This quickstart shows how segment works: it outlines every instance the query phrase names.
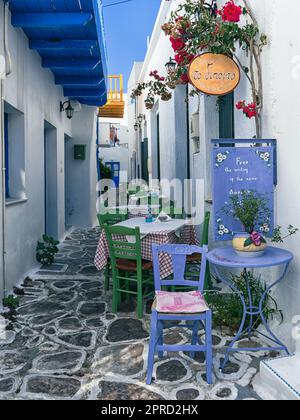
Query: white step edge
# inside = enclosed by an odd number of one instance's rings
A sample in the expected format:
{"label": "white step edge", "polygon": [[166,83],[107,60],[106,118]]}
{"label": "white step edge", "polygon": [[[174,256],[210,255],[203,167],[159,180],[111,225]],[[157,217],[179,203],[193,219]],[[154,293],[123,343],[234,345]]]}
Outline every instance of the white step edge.
{"label": "white step edge", "polygon": [[300,361],[299,357],[293,356],[286,356],[261,362],[260,373],[255,380],[254,387],[256,391],[263,399],[276,400],[296,400],[300,401]]}

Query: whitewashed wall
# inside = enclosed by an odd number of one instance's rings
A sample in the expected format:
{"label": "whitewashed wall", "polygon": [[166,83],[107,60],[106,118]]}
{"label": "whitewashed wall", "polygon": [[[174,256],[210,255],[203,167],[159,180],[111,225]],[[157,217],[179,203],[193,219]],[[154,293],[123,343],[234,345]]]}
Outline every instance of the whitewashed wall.
{"label": "whitewashed wall", "polygon": [[[53,73],[42,68],[40,55],[29,49],[27,38],[21,29],[16,29],[10,26],[8,36],[9,47],[12,55],[12,73],[4,82],[4,101],[24,114],[25,152],[25,193],[22,200],[6,206],[5,225],[6,268],[7,291],[9,292],[15,284],[24,279],[24,275],[36,265],[35,254],[37,240],[41,237],[45,229],[44,180],[44,126],[45,120],[56,129],[57,155],[56,181],[57,193],[57,238],[62,239],[65,233],[65,191],[64,164],[65,134],[81,143],[93,144],[96,134],[94,108],[84,107],[81,116],[75,115],[73,122],[74,126],[72,131],[72,123],[66,118],[65,113],[60,113],[60,101],[64,99],[62,87],[55,85]],[[89,226],[96,218],[95,192],[96,188],[96,173],[89,172],[91,168],[95,168],[95,150],[91,147],[91,152],[88,156],[88,183],[82,174],[77,184],[77,195],[88,186],[89,190],[85,200],[78,200],[78,211]],[[78,138],[78,126],[86,126],[84,137]],[[0,35],[0,55],[3,51],[3,39]],[[0,13],[0,28],[3,24],[2,7]],[[86,207],[86,201],[95,200]],[[0,287],[0,295],[3,295],[3,287]],[[81,124],[76,123],[77,118]],[[90,213],[92,208],[94,215]]]}
{"label": "whitewashed wall", "polygon": [[136,131],[134,129],[134,125],[136,120],[137,112],[137,107],[135,101],[132,100],[131,95],[132,90],[134,89],[140,77],[140,74],[143,66],[143,62],[134,62],[132,70],[129,79],[127,88],[128,92],[127,97],[128,121],[128,131],[129,147],[128,151],[129,155],[129,164],[128,162],[129,170],[129,180],[135,179],[137,171],[137,161],[138,147],[137,140],[138,136]]}
{"label": "whitewashed wall", "polygon": [[[300,130],[300,45],[299,30],[300,2],[295,0],[288,3],[278,0],[250,0],[261,30],[268,36],[269,44],[263,51],[263,71],[265,108],[263,116],[263,137],[268,138],[278,138],[278,172],[279,182],[276,192],[276,223],[285,227],[291,224],[300,228],[299,160],[300,148],[297,136]],[[145,111],[142,98],[138,101],[139,111],[147,115],[147,129],[149,140],[149,155],[154,166],[156,158],[151,138],[155,138],[155,130],[150,130],[155,121],[153,115],[159,109],[161,117],[160,123],[161,139],[162,175],[170,179],[181,175],[183,169],[176,168],[175,159],[181,159],[183,167],[186,163],[180,140],[186,138],[184,123],[178,123],[185,111],[185,103],[177,103],[176,98],[168,103],[158,102],[152,112]],[[193,144],[191,140],[191,168],[193,178],[205,178],[205,200],[211,200],[210,140],[219,136],[218,110],[215,99],[201,96],[190,101],[190,115],[199,111],[200,131],[200,149],[198,153],[193,153]],[[276,292],[276,298],[285,315],[284,323],[280,325],[274,320],[276,329],[280,336],[294,349],[291,331],[293,317],[300,314],[300,234],[290,239],[283,245],[295,253],[295,258],[286,281]],[[179,1],[163,2],[160,11],[140,77],[140,81],[147,80],[150,71],[156,69],[162,74],[166,73],[163,66],[169,57],[174,55],[169,42],[160,29],[162,24],[171,11],[181,2]],[[255,134],[253,122],[246,119],[241,112],[235,111],[235,124],[236,138],[252,138]],[[235,94],[236,101],[243,99],[251,101],[249,86],[244,76]],[[270,272],[266,274],[269,279],[276,273]],[[217,245],[211,242],[211,246]]]}

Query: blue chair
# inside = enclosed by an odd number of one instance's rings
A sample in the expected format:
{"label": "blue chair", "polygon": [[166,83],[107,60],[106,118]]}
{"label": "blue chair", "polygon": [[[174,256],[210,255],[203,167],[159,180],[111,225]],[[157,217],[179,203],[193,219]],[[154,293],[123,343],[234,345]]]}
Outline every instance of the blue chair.
{"label": "blue chair", "polygon": [[[207,260],[207,255],[208,249],[206,245],[202,248],[196,246],[182,245],[153,245],[153,258],[156,298],[152,309],[152,313],[150,337],[147,378],[146,383],[150,385],[152,381],[155,353],[158,353],[159,358],[163,358],[164,352],[190,352],[190,357],[195,358],[195,352],[204,352],[206,355],[206,374],[208,384],[212,384],[213,357],[212,348],[212,311],[206,306],[205,312],[199,304],[199,312],[195,311],[195,306],[192,313],[181,313],[176,310],[174,313],[158,312],[160,306],[158,301],[163,287],[178,286],[195,287],[200,293],[201,299],[204,288]],[[163,345],[164,321],[187,321],[186,325],[182,325],[182,327],[192,329],[193,332],[191,345]],[[185,280],[185,274],[187,257],[196,253],[202,255],[202,260],[200,276],[199,280]],[[170,280],[165,280],[161,279],[160,272],[159,258],[161,253],[168,254],[172,257],[174,278]],[[200,341],[198,335],[200,326],[205,327],[206,335],[205,346]],[[177,293],[171,295],[175,298]],[[167,327],[170,328],[170,322]]]}

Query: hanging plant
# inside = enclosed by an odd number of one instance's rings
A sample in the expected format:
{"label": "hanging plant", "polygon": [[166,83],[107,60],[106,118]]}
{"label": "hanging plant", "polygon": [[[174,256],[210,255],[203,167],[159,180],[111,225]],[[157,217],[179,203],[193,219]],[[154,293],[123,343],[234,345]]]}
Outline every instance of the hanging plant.
{"label": "hanging plant", "polygon": [[[149,90],[150,95],[153,99],[157,95],[165,100],[172,97],[171,90],[175,89],[179,84],[189,84],[188,69],[191,62],[196,56],[204,52],[227,55],[236,60],[251,85],[252,101],[240,100],[236,107],[241,110],[247,118],[255,118],[256,126],[256,138],[262,137],[261,123],[261,117],[263,106],[263,85],[262,81],[261,56],[263,48],[267,43],[267,37],[261,33],[258,24],[247,0],[241,0],[242,5],[236,4],[235,0],[230,0],[220,9],[216,0],[212,0],[210,4],[205,0],[184,0],[171,15],[169,20],[161,28],[169,39],[174,52],[174,59],[177,67],[164,78],[155,73],[162,80],[157,80],[139,84],[132,94],[133,98],[142,95],[145,90]],[[237,54],[238,48],[246,52],[247,62],[243,64]],[[192,96],[197,93],[193,90]]]}

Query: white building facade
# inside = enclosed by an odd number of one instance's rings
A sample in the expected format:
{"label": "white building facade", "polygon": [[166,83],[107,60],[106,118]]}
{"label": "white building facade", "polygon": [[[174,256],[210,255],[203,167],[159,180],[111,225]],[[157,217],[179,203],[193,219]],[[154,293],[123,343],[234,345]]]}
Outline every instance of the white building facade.
{"label": "white building facade", "polygon": [[[264,88],[263,139],[276,138],[278,142],[278,185],[276,189],[276,224],[285,227],[291,224],[300,228],[300,195],[298,189],[298,172],[300,147],[297,141],[297,134],[300,128],[299,104],[300,98],[300,41],[297,33],[300,2],[293,2],[293,13],[281,0],[251,0],[251,6],[262,32],[266,34],[269,41],[262,54],[263,81]],[[131,171],[132,178],[138,172],[137,168],[144,164],[139,153],[142,139],[148,138],[148,162],[147,167],[150,179],[184,179],[190,176],[193,179],[204,179],[205,191],[205,207],[212,212],[211,159],[211,139],[225,138],[216,98],[202,95],[189,99],[188,110],[186,104],[186,86],[178,86],[174,92],[172,100],[165,102],[157,100],[152,111],[146,109],[144,103],[145,97],[140,97],[132,106],[136,111],[129,114],[130,146],[130,159],[136,158],[136,164]],[[285,282],[276,290],[276,299],[284,314],[284,323],[274,321],[276,332],[290,346],[291,352],[296,348],[292,332],[295,319],[300,313],[300,244],[299,234],[287,240],[284,246],[294,253],[295,258]],[[165,65],[174,54],[169,41],[160,28],[182,1],[174,0],[169,2],[162,2],[145,60],[143,65],[134,66],[128,89],[129,95],[136,82],[148,81],[150,72],[157,69],[160,75],[166,75]],[[231,129],[236,139],[254,138],[255,130],[254,123],[243,116],[241,112],[236,110],[234,104],[241,99],[252,99],[248,81],[243,76],[241,82],[235,92],[232,107],[234,122]],[[140,136],[132,129],[137,117],[140,113],[146,116]],[[267,277],[271,278],[275,274],[270,272]],[[211,240],[211,246],[216,246]]]}
{"label": "white building facade", "polygon": [[[71,102],[75,110],[73,119],[68,119],[65,112],[60,110],[60,103],[68,100],[64,86],[59,83],[57,78],[61,77],[62,83],[68,83],[68,89],[76,88],[75,74],[72,80],[75,85],[71,86],[65,76],[55,76],[51,68],[45,68],[46,58],[32,49],[39,41],[44,53],[49,47],[53,58],[53,53],[47,39],[34,40],[18,26],[23,26],[14,20],[14,12],[19,5],[16,1],[10,10],[5,10],[4,2],[0,1],[0,55],[5,62],[7,75],[1,83],[1,141],[3,154],[1,158],[4,170],[1,188],[0,269],[0,298],[9,293],[36,265],[36,244],[45,233],[59,240],[63,239],[68,231],[74,227],[92,227],[96,222],[97,178],[96,157],[97,109],[91,100],[92,106],[85,105],[86,101],[79,96]],[[65,48],[64,40],[57,40],[56,48]],[[58,71],[62,71],[58,64],[51,65]],[[32,11],[29,4],[27,12]],[[77,19],[81,19],[80,10]],[[81,155],[76,155],[79,149]]]}

